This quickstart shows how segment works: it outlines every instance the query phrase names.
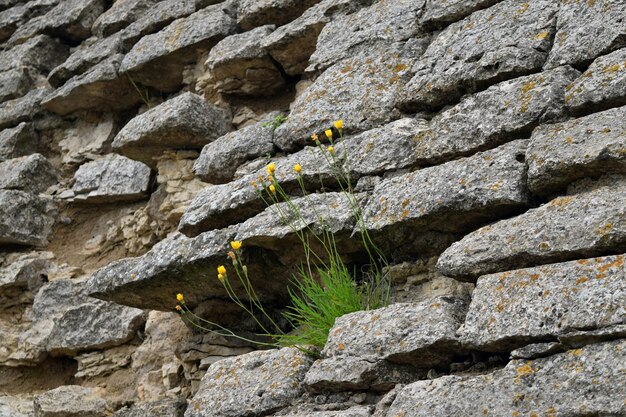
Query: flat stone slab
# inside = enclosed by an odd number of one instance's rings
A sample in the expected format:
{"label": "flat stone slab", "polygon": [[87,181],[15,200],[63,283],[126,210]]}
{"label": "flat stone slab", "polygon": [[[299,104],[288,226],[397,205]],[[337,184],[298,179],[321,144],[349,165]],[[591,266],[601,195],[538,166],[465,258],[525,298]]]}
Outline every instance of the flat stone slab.
{"label": "flat stone slab", "polygon": [[113,416],[116,417],[143,417],[147,416],[158,417],[183,417],[185,409],[187,408],[187,401],[183,398],[178,398],[174,399],[166,398],[161,400],[139,403],[129,407],[125,407],[116,412]]}
{"label": "flat stone slab", "polygon": [[120,72],[124,73],[128,72],[135,81],[147,86],[151,86],[164,91],[176,91],[182,83],[182,73],[184,66],[196,60],[201,51],[208,51],[223,38],[236,33],[235,8],[236,4],[232,0],[228,0],[220,4],[212,5],[192,14],[187,17],[175,20],[160,32],[142,37],[125,57],[120,68]]}
{"label": "flat stone slab", "polygon": [[556,341],[558,337],[583,329],[592,330],[605,329],[626,324],[626,268],[624,264],[624,254],[599,258],[585,259],[482,276],[478,280],[465,322],[459,331],[462,342],[479,350],[507,352],[526,345],[546,341]]}
{"label": "flat stone slab", "polygon": [[474,280],[481,275],[556,262],[603,255],[607,253],[626,252],[626,183],[617,181],[613,184],[599,187],[579,194],[559,197],[542,206],[515,217],[497,222],[472,232],[446,250],[438,260],[437,267],[440,272],[447,276],[463,279]]}
{"label": "flat stone slab", "polygon": [[418,143],[416,151],[420,165],[429,165],[442,162],[460,156],[469,155],[479,150],[492,147],[511,140],[530,135],[533,128],[544,122],[561,119],[565,116],[564,95],[564,88],[579,76],[579,72],[569,67],[563,67],[555,70],[502,82],[474,95],[468,96],[455,106],[441,112],[432,119],[429,131],[415,138]]}
{"label": "flat stone slab", "polygon": [[304,394],[304,377],[312,362],[311,358],[295,348],[286,348],[278,350],[257,351],[220,361],[211,366],[201,381],[200,388],[191,401],[184,417],[205,417],[212,416],[235,417],[245,415],[266,415],[289,405]]}
{"label": "flat stone slab", "polygon": [[624,46],[624,38],[626,34],[626,28],[623,23],[626,18],[626,3],[622,0],[615,0],[611,1],[605,1],[569,2],[560,4],[556,20],[556,33],[553,45],[546,63],[546,68],[553,68],[557,66],[567,64],[584,67],[597,57]]}
{"label": "flat stone slab", "polygon": [[562,190],[570,183],[586,177],[598,177],[605,174],[626,174],[626,107],[620,107],[562,123],[539,126],[533,133],[527,151],[529,189],[536,194],[545,195]]}
{"label": "flat stone slab", "polygon": [[25,191],[37,194],[44,191],[52,185],[57,183],[59,175],[57,171],[47,159],[40,154],[31,155],[12,159],[0,162],[0,189],[8,189]]}
{"label": "flat stone slab", "polygon": [[427,0],[423,13],[420,18],[420,23],[428,27],[439,27],[462,19],[474,12],[491,6],[502,0],[449,0],[445,1],[431,0]]}
{"label": "flat stone slab", "polygon": [[101,389],[84,387],[76,385],[66,385],[34,396],[34,401],[35,417],[57,417],[61,416],[68,417],[107,417],[109,409],[106,401],[102,397],[103,393]]}
{"label": "flat stone slab", "polygon": [[0,161],[19,157],[35,153],[37,147],[38,137],[32,125],[28,123],[23,122],[13,128],[7,128],[0,131]]}
{"label": "flat stone slab", "polygon": [[269,24],[273,24],[279,26],[286,24],[295,19],[308,9],[321,0],[240,0],[237,12],[237,22],[244,31],[248,31],[254,28]]}
{"label": "flat stone slab", "polygon": [[626,342],[622,340],[608,343],[596,344],[533,361],[513,360],[503,369],[488,374],[468,377],[454,376],[444,376],[434,380],[418,381],[399,390],[386,416],[445,417],[452,416],[483,417],[487,415],[502,416],[561,415],[580,416],[591,415],[616,416],[626,413],[626,406],[623,399],[626,395],[626,367]]}
{"label": "flat stone slab", "polygon": [[228,132],[232,129],[230,113],[205,101],[202,97],[188,92],[182,94],[159,105],[134,118],[122,128],[113,141],[112,148],[122,154],[150,165],[154,164],[153,158],[161,155],[164,150],[171,149],[200,148]]}
{"label": "flat stone slab", "polygon": [[428,231],[465,232],[489,221],[523,208],[529,204],[529,197],[526,187],[526,169],[523,158],[528,141],[522,140],[509,143],[493,150],[479,153],[474,156],[419,170],[382,181],[375,188],[364,210],[364,220],[367,230],[381,232],[392,229]]}
{"label": "flat stone slab", "polygon": [[81,165],[74,175],[74,184],[72,188],[74,196],[72,201],[82,201],[92,203],[106,203],[118,201],[134,201],[147,198],[149,189],[151,174],[150,168],[141,162],[132,160],[119,155],[111,154],[101,159]]}
{"label": "flat stone slab", "polygon": [[478,11],[461,21],[451,24],[430,44],[423,55],[413,67],[414,77],[403,90],[398,104],[405,110],[432,109],[440,108],[447,104],[454,104],[464,94],[476,92],[500,81],[539,71],[543,66],[551,46],[551,41],[555,31],[554,26],[558,4],[548,0],[541,0],[524,3],[514,0],[505,0],[487,9]]}
{"label": "flat stone slab", "polygon": [[23,122],[28,122],[33,120],[42,114],[42,110],[40,106],[41,101],[49,95],[50,90],[46,88],[38,88],[30,91],[25,96],[4,102],[0,104],[0,129],[3,129],[16,126]]}
{"label": "flat stone slab", "polygon": [[598,57],[581,76],[567,87],[565,99],[568,109],[577,114],[583,114],[613,107],[626,105],[626,47],[606,55]]}
{"label": "flat stone slab", "polygon": [[0,190],[0,244],[11,244],[44,246],[48,243],[47,239],[51,232],[52,226],[55,220],[56,210],[51,199],[34,195],[29,193],[17,190]]}

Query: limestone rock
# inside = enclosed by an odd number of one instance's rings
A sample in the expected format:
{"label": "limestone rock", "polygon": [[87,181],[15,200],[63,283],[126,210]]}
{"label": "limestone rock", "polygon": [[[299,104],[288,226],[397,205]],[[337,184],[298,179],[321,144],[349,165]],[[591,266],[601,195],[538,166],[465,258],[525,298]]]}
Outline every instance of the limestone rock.
{"label": "limestone rock", "polygon": [[403,90],[400,102],[402,108],[407,110],[424,109],[434,109],[456,102],[462,95],[480,90],[497,82],[538,71],[545,62],[554,32],[554,18],[559,5],[551,1],[543,0],[523,3],[517,0],[505,0],[487,9],[478,11],[461,21],[452,24],[436,37],[412,70],[416,74]]}
{"label": "limestone rock", "polygon": [[26,68],[18,68],[0,74],[0,102],[21,97],[30,89],[33,83],[30,75]]}
{"label": "limestone rock", "polygon": [[41,115],[42,111],[40,107],[40,102],[51,92],[46,88],[39,88],[32,90],[24,96],[13,100],[10,100],[0,104],[0,129],[4,129],[8,127],[13,127],[23,122],[31,121]]}
{"label": "limestone rock", "polygon": [[74,175],[74,184],[71,190],[75,193],[74,201],[83,201],[91,203],[140,200],[146,198],[149,190],[151,172],[150,168],[141,162],[132,160],[119,155],[111,154],[101,159],[81,165]]}
{"label": "limestone rock", "polygon": [[29,68],[43,74],[47,74],[51,70],[62,63],[67,57],[69,53],[69,48],[57,40],[45,35],[38,35],[21,44],[0,52],[0,70],[3,71],[20,68]]}
{"label": "limestone rock", "polygon": [[130,24],[136,21],[152,9],[159,4],[160,0],[126,0],[116,2],[107,10],[97,18],[92,27],[92,33],[100,38],[105,38],[123,29]]}
{"label": "limestone rock", "polygon": [[132,119],[116,136],[113,143],[113,148],[119,152],[129,157],[149,164],[153,163],[152,158],[161,154],[165,149],[176,148],[200,148],[231,130],[231,120],[229,112],[207,102],[199,96],[192,93],[184,93]]}
{"label": "limestone rock", "polygon": [[[425,0],[398,0],[393,2],[381,1],[374,2],[372,6],[363,8],[355,13],[335,18],[323,28],[319,36],[316,49],[310,58],[310,64],[306,71],[320,71],[347,58],[351,58],[360,53],[365,53],[373,51],[382,51],[410,38],[417,38],[421,33],[421,27],[418,22],[418,16],[422,11]],[[423,48],[419,53],[423,52]]]}
{"label": "limestone rock", "polygon": [[288,405],[304,393],[303,379],[313,360],[295,348],[285,348],[278,350],[257,351],[218,362],[211,366],[201,383],[200,389],[190,402],[184,417],[196,417],[215,416],[232,417],[246,415],[266,415]]}
{"label": "limestone rock", "polygon": [[626,173],[626,107],[620,107],[558,124],[541,126],[534,131],[527,152],[529,188],[535,193],[544,195],[558,191],[576,180],[587,177],[598,177],[604,174],[619,173]]}
{"label": "limestone rock", "polygon": [[215,88],[222,93],[229,94],[252,96],[271,96],[285,87],[285,81],[279,69],[268,53],[260,46],[263,39],[275,29],[273,24],[256,28],[248,32],[229,36],[218,43],[211,50],[205,63],[211,75],[211,79],[215,84]]}
{"label": "limestone rock", "polygon": [[489,374],[469,377],[447,376],[428,381],[418,381],[399,390],[386,416],[408,415],[419,417],[445,417],[455,415],[473,417],[488,415],[507,416],[517,412],[520,416],[545,413],[576,416],[591,415],[620,415],[626,413],[626,406],[622,400],[625,394],[624,370],[626,343],[621,341],[598,344],[533,361],[516,360],[509,363],[505,368]]}
{"label": "limestone rock", "polygon": [[41,197],[21,191],[15,190],[0,190],[0,244],[13,244],[45,246],[48,242],[47,238],[50,235],[56,212],[51,200],[45,197]]}
{"label": "limestone rock", "polygon": [[548,356],[552,355],[556,353],[561,353],[565,350],[564,346],[560,343],[556,342],[546,342],[542,343],[536,343],[524,346],[524,347],[511,351],[511,359],[534,359]]}
{"label": "limestone rock", "polygon": [[0,364],[3,368],[10,367],[36,366],[42,362],[46,356],[45,344],[48,331],[44,326],[34,326],[29,322],[31,314],[28,308],[22,311],[22,318],[23,322],[0,321]]}
{"label": "limestone rock", "polygon": [[235,33],[237,24],[233,18],[235,3],[231,0],[205,8],[185,18],[178,19],[156,34],[143,36],[124,58],[120,71],[124,73],[128,72],[135,81],[165,91],[176,91],[182,82],[182,71],[184,66],[195,61],[201,51],[208,51],[218,42],[224,38]]}
{"label": "limestone rock", "polygon": [[321,0],[241,0],[237,12],[237,22],[244,31],[248,31],[256,27],[271,24],[280,26],[290,22],[299,16],[308,9]]}
{"label": "limestone rock", "polygon": [[529,201],[526,185],[526,169],[523,158],[528,141],[515,141],[492,150],[480,153],[470,157],[427,168],[385,180],[377,185],[364,210],[365,225],[368,230],[383,231],[393,228],[458,232],[465,232],[481,224],[526,207]]}
{"label": "limestone rock", "polygon": [[473,279],[484,274],[505,271],[525,267],[600,255],[608,252],[626,252],[626,184],[618,181],[613,184],[598,187],[589,191],[574,195],[559,197],[542,206],[515,217],[500,221],[472,232],[444,252],[439,259],[437,267],[444,275],[465,279]]}
{"label": "limestone rock", "polygon": [[453,0],[447,1],[427,0],[424,8],[424,12],[419,19],[421,23],[429,27],[433,27],[442,26],[462,19],[474,12],[481,9],[490,7],[501,0]]}
{"label": "limestone rock", "polygon": [[62,164],[77,165],[96,159],[107,152],[110,148],[114,137],[120,129],[119,122],[115,116],[111,114],[94,114],[84,119],[79,119],[71,126],[64,130],[62,139],[59,142],[59,147],[63,155],[62,160]]}
{"label": "limestone rock", "polygon": [[59,3],[59,0],[32,0],[34,1],[23,2],[24,4],[19,5],[4,11],[0,12],[0,41],[4,41],[10,37],[17,29],[20,26],[24,24],[29,20],[47,12]]}
{"label": "limestone rock", "polygon": [[106,402],[102,397],[102,393],[100,389],[83,387],[76,385],[67,385],[48,391],[44,393],[35,395],[34,399],[35,417],[106,417],[109,413],[109,409]]}
{"label": "limestone rock", "polygon": [[34,412],[32,399],[28,398],[17,397],[2,395],[4,396],[0,396],[0,417],[32,417]]}
{"label": "limestone rock", "polygon": [[550,69],[560,65],[569,64],[575,66],[584,66],[589,63],[595,58],[625,46],[624,39],[626,32],[623,22],[626,17],[626,3],[622,0],[606,0],[602,1],[578,2],[567,2],[560,5],[556,18],[557,30],[554,43],[545,66]]}
{"label": "limestone rock", "polygon": [[167,398],[162,400],[136,404],[130,407],[125,407],[114,414],[113,417],[143,417],[147,416],[154,417],[183,417],[185,410],[187,407],[187,402],[184,398],[171,399]]}
{"label": "limestone rock", "polygon": [[130,345],[124,345],[116,347],[110,348],[105,350],[88,352],[74,356],[78,366],[75,374],[75,378],[85,378],[89,379],[100,376],[108,375],[120,370],[129,366],[131,362],[131,355],[136,346]]}
{"label": "limestone rock", "polygon": [[372,415],[373,407],[371,406],[365,406],[358,405],[347,408],[336,410],[329,410],[322,406],[306,408],[285,414],[281,412],[277,413],[275,417],[368,417]]}
{"label": "limestone rock", "polygon": [[624,254],[602,258],[586,259],[483,276],[479,278],[465,322],[459,332],[464,343],[480,350],[507,352],[527,344],[556,339],[560,336],[581,329],[593,330],[626,324],[626,268],[624,264]]}
{"label": "limestone rock", "polygon": [[23,122],[16,126],[17,127],[0,130],[0,161],[19,157],[34,153],[36,151],[38,139],[37,135],[31,124]]}
{"label": "limestone rock", "polygon": [[565,101],[568,107],[573,113],[581,114],[617,106],[626,105],[626,47],[607,55],[597,58],[581,76],[567,87]]}
{"label": "limestone rock", "polygon": [[24,254],[11,254],[0,257],[0,299],[2,307],[5,309],[17,304],[26,304],[31,303],[40,287],[47,281],[48,273],[52,266],[52,260],[54,257],[51,252],[32,252]]}
{"label": "limestone rock", "polygon": [[44,191],[50,186],[57,183],[58,179],[58,174],[56,170],[46,158],[39,154],[33,154],[33,155],[21,157],[0,162],[0,189],[9,189],[25,191],[37,194]]}

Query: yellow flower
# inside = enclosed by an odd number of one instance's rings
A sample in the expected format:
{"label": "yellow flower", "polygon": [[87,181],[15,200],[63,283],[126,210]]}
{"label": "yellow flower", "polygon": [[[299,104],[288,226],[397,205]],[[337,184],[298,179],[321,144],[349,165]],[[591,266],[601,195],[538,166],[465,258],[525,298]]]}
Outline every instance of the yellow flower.
{"label": "yellow flower", "polygon": [[275,193],[276,193],[276,189],[274,185],[272,183],[269,187],[270,192]]}
{"label": "yellow flower", "polygon": [[336,120],[333,124],[336,129],[341,130],[343,127],[343,122],[340,118],[339,120]]}
{"label": "yellow flower", "polygon": [[225,278],[226,277],[222,274],[218,274],[217,277],[220,282],[223,282]]}
{"label": "yellow flower", "polygon": [[274,174],[275,168],[275,163],[272,162],[266,166],[266,170],[269,175],[270,175]]}
{"label": "yellow flower", "polygon": [[225,273],[226,275],[226,270],[225,266],[221,265],[219,266],[218,266],[217,270],[218,274],[224,275]]}
{"label": "yellow flower", "polygon": [[176,308],[177,311],[182,311],[182,307],[179,305],[177,305]]}
{"label": "yellow flower", "polygon": [[242,241],[231,241],[230,244],[231,246],[235,251],[240,249],[242,245]]}
{"label": "yellow flower", "polygon": [[176,296],[177,301],[182,303],[183,301],[184,303],[184,298],[183,294],[179,293]]}
{"label": "yellow flower", "polygon": [[295,172],[299,174],[301,172],[302,168],[303,167],[299,164],[295,164],[293,169],[294,169]]}
{"label": "yellow flower", "polygon": [[327,149],[330,154],[334,154],[335,151],[333,146],[329,146]]}
{"label": "yellow flower", "polygon": [[333,133],[331,129],[327,129],[329,130],[325,130],[325,134],[327,138],[332,140],[333,136]]}
{"label": "yellow flower", "polygon": [[316,142],[319,141],[319,138],[317,134],[312,134],[311,137],[312,140]]}

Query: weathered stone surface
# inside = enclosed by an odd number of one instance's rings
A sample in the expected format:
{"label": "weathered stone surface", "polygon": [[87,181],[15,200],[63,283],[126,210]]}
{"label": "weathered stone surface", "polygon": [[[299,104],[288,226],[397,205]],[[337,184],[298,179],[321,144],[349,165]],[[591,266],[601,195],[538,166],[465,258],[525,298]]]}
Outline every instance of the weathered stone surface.
{"label": "weathered stone surface", "polygon": [[25,191],[37,194],[44,191],[50,186],[57,183],[58,179],[58,174],[56,170],[46,158],[39,154],[32,155],[8,160],[0,163],[0,189],[9,189]]}
{"label": "weathered stone surface", "polygon": [[202,380],[200,388],[189,404],[185,417],[228,416],[232,417],[246,415],[266,415],[288,405],[304,393],[303,379],[313,360],[295,348],[285,348],[278,350],[257,351],[218,362],[211,366]]}
{"label": "weathered stone surface", "polygon": [[455,415],[471,417],[490,415],[497,416],[547,414],[581,417],[591,415],[616,416],[626,413],[626,406],[622,400],[626,394],[624,372],[626,341],[598,344],[533,361],[511,361],[505,368],[489,374],[471,377],[447,376],[428,381],[419,381],[400,389],[386,416],[410,415],[417,417],[445,417]]}
{"label": "weathered stone surface", "polygon": [[8,128],[0,131],[0,161],[7,159],[15,158],[36,152],[38,137],[31,124],[23,122],[14,128]]}
{"label": "weathered stone surface", "polygon": [[561,190],[576,180],[587,177],[598,177],[605,174],[618,173],[626,173],[626,106],[593,114],[589,116],[557,124],[540,126],[533,133],[527,152],[529,188],[535,193],[545,195]]}
{"label": "weathered stone surface", "polygon": [[1,12],[0,13],[0,41],[4,41],[10,37],[17,29],[17,28],[25,23],[30,19],[47,12],[59,3],[59,0],[33,0],[35,1],[22,2],[25,3]]}
{"label": "weathered stone surface", "polygon": [[568,1],[561,4],[556,19],[556,33],[554,42],[545,66],[551,68],[561,65],[568,64],[576,66],[585,66],[595,58],[625,46],[626,28],[623,23],[626,16],[626,3],[622,0],[604,0],[602,1]]}
{"label": "weathered stone surface", "polygon": [[247,32],[230,36],[217,43],[211,50],[205,63],[211,74],[211,79],[218,91],[227,94],[258,96],[271,96],[285,87],[285,81],[278,67],[267,52],[261,48],[261,42],[266,37],[276,28],[272,25],[259,27]]}
{"label": "weathered stone surface", "polygon": [[4,396],[0,396],[0,417],[32,417],[34,412],[32,399],[28,398],[15,397],[11,396],[6,396],[2,395]]}
{"label": "weathered stone surface", "polygon": [[[316,49],[310,58],[310,64],[306,71],[320,71],[346,58],[351,58],[360,53],[385,50],[393,45],[409,39],[418,37],[421,33],[421,27],[418,22],[418,17],[422,10],[425,2],[424,0],[398,0],[393,2],[379,1],[353,14],[337,17],[324,27],[319,35]],[[421,55],[426,45],[418,51],[415,55]]]}
{"label": "weathered stone surface", "polygon": [[32,326],[28,321],[30,318],[30,312],[27,308],[21,316],[26,321],[21,323],[2,320],[0,322],[0,365],[3,367],[13,367],[34,366],[39,364],[46,358],[45,343],[48,331],[44,326]]}
{"label": "weathered stone surface", "polygon": [[466,279],[473,279],[484,274],[505,271],[525,267],[601,255],[609,251],[613,253],[626,252],[626,184],[617,180],[614,184],[603,186],[575,195],[559,197],[542,206],[515,217],[497,222],[471,233],[445,251],[439,259],[437,267],[444,275]]}
{"label": "weathered stone surface", "polygon": [[30,39],[24,43],[7,50],[0,52],[0,71],[9,71],[12,69],[27,68],[32,69],[43,74],[47,74],[51,70],[62,63],[67,57],[69,53],[69,48],[57,40],[45,35],[39,35]]}
{"label": "weathered stone surface", "polygon": [[6,72],[0,73],[0,102],[17,98],[22,96],[32,87],[32,79],[27,69],[22,67],[22,68],[13,69]]}
{"label": "weathered stone surface", "polygon": [[310,405],[307,407],[301,407],[296,411],[290,412],[286,414],[280,412],[275,415],[277,417],[367,417],[372,416],[373,406],[364,406],[358,405],[343,409],[333,410],[327,410],[330,407]]}
{"label": "weathered stone surface", "polygon": [[199,148],[214,140],[230,131],[232,127],[230,113],[205,101],[202,97],[192,93],[184,93],[174,98],[169,100],[132,119],[116,136],[113,143],[113,148],[119,152],[129,157],[153,165],[153,157],[160,156],[164,150],[174,148]]}
{"label": "weathered stone surface", "polygon": [[132,160],[119,155],[111,154],[101,159],[81,165],[74,175],[74,184],[72,188],[74,201],[83,201],[91,203],[140,200],[147,197],[150,181],[151,169],[141,162]]}
{"label": "weathered stone surface", "polygon": [[505,0],[485,10],[477,11],[465,19],[449,26],[430,44],[422,57],[413,67],[414,77],[406,86],[400,99],[401,107],[407,110],[438,108],[455,102],[464,94],[474,92],[500,81],[535,72],[543,66],[554,34],[554,19],[559,4],[546,0],[523,3],[517,0]]}
{"label": "weathered stone surface", "polygon": [[130,24],[136,21],[156,6],[161,0],[124,0],[122,1],[117,1],[107,10],[97,18],[92,27],[92,33],[100,38],[105,38],[123,29]]}
{"label": "weathered stone surface", "polygon": [[305,11],[301,16],[289,23],[278,28],[261,41],[261,45],[282,67],[287,74],[291,76],[302,74],[309,64],[309,58],[315,52],[318,36],[324,26],[334,18],[356,12],[360,8],[371,4],[372,0],[324,0]]}
{"label": "weathered stone surface", "polygon": [[46,88],[37,88],[39,89],[34,89],[24,96],[16,99],[4,102],[0,104],[0,129],[2,129],[15,126],[23,122],[31,121],[41,114],[40,102],[50,93],[50,90]]}
{"label": "weathered stone surface", "polygon": [[231,0],[219,4],[210,6],[182,19],[178,19],[156,34],[145,36],[140,40],[124,58],[120,71],[131,75],[133,79],[145,85],[154,87],[164,91],[176,91],[182,82],[182,71],[184,66],[196,60],[200,52],[209,50],[222,39],[236,32],[236,23],[233,17],[236,4]]}
{"label": "weathered stone surface", "polygon": [[290,22],[299,16],[308,9],[321,0],[240,0],[237,14],[237,22],[244,31],[248,31],[256,27],[271,24],[280,26]]}
{"label": "weathered stone surface", "polygon": [[269,124],[273,118],[281,113],[271,113],[263,121],[227,134],[204,146],[200,155],[194,164],[193,173],[208,183],[225,183],[232,180],[238,167],[247,161],[269,154],[273,153],[274,149],[273,140],[273,128]]}
{"label": "weathered stone surface", "polygon": [[119,122],[113,114],[94,114],[87,118],[77,120],[72,126],[64,130],[63,137],[59,142],[59,147],[62,153],[62,163],[65,164],[77,165],[95,159],[109,151],[113,140],[120,128]]}
{"label": "weathered stone surface", "polygon": [[483,276],[479,278],[465,322],[459,331],[462,341],[472,347],[482,350],[507,352],[531,343],[554,340],[559,336],[582,329],[593,330],[626,324],[626,268],[624,264],[624,254],[602,258],[586,259]]}
{"label": "weathered stone surface", "polygon": [[129,109],[139,104],[142,100],[136,89],[132,85],[128,77],[119,74],[120,65],[123,55],[116,54],[94,66],[86,72],[70,79],[60,88],[56,90],[42,102],[42,106],[55,113],[65,115],[81,110],[97,109],[101,110],[114,110],[118,111]]}
{"label": "weathered stone surface", "polygon": [[626,105],[626,47],[607,55],[597,58],[580,77],[567,87],[565,101],[569,109],[576,114],[583,114],[617,106]]}
{"label": "weathered stone surface", "polygon": [[383,181],[377,185],[364,210],[364,219],[367,230],[383,231],[391,228],[428,230],[452,232],[462,232],[470,230],[480,224],[497,218],[525,207],[529,202],[526,186],[526,169],[523,158],[528,141],[515,141],[493,150],[479,153],[471,157],[453,161],[437,166],[416,171]]}
{"label": "weathered stone surface", "polygon": [[435,27],[440,26],[457,21],[465,17],[478,10],[492,6],[502,0],[448,0],[444,1],[432,0],[427,0],[423,13],[420,17],[420,23],[429,27]]}
{"label": "weathered stone surface", "polygon": [[534,359],[548,356],[565,351],[565,347],[561,343],[555,342],[547,342],[543,343],[536,343],[525,346],[511,351],[511,359]]}
{"label": "weathered stone surface", "polygon": [[408,71],[413,59],[403,56],[392,48],[387,48],[382,51],[372,51],[341,61],[328,69],[302,94],[292,104],[288,120],[275,131],[274,143],[283,150],[292,150],[306,143],[314,132],[323,135],[324,130],[330,128],[334,120],[343,118],[345,133],[356,133],[376,127],[395,119],[400,118],[400,114],[395,110],[396,94],[406,81]]}
{"label": "weathered stone surface", "polygon": [[176,399],[165,399],[157,401],[136,404],[131,407],[125,407],[114,414],[114,417],[143,417],[147,416],[154,417],[183,417],[185,411],[187,407],[187,401],[181,397]]}
{"label": "weathered stone surface", "polygon": [[66,385],[34,396],[34,401],[35,417],[107,417],[109,409],[107,403],[102,397],[103,393],[101,389],[83,387],[76,385]]}
{"label": "weathered stone surface", "polygon": [[27,304],[31,302],[39,288],[47,281],[48,272],[52,267],[52,260],[54,257],[51,252],[32,252],[24,254],[9,254],[5,256],[0,256],[0,299],[2,308],[8,308],[14,305],[21,304]]}
{"label": "weathered stone surface", "polygon": [[55,209],[50,199],[38,196],[21,191],[15,190],[0,190],[0,244],[45,245],[48,243],[47,239],[50,234],[54,221]]}

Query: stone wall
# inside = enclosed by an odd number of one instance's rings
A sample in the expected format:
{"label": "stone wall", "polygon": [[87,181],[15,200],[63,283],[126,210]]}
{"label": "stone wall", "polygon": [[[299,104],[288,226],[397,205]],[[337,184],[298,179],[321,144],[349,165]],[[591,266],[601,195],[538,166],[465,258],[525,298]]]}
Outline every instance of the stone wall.
{"label": "stone wall", "polygon": [[[465,416],[559,417],[626,416],[626,0],[29,0],[0,0],[0,417],[263,416]],[[231,303],[215,275],[216,266],[225,262],[228,241],[240,239],[261,299],[278,310],[284,306],[287,282],[301,258],[293,232],[272,215],[251,184],[272,160],[282,186],[295,197],[308,224],[315,226],[321,210],[332,219],[338,245],[348,259],[358,262],[364,251],[355,241],[355,220],[320,152],[308,138],[329,129],[335,119],[343,119],[343,135],[334,129],[336,154],[345,155],[369,232],[391,262],[385,271],[393,284],[393,303],[386,308],[339,317],[317,361],[295,349],[258,350],[250,343],[188,329],[175,311],[175,294],[184,292],[189,306],[198,314],[249,335],[255,325]],[[317,210],[297,198],[296,162],[302,166],[302,180]]]}

